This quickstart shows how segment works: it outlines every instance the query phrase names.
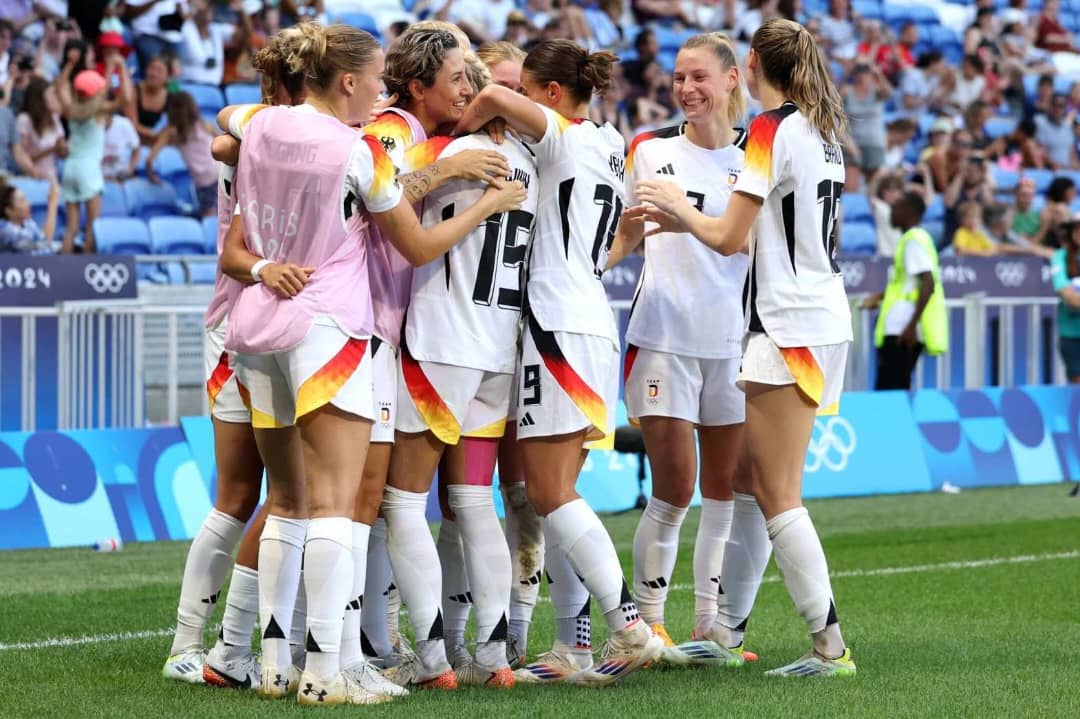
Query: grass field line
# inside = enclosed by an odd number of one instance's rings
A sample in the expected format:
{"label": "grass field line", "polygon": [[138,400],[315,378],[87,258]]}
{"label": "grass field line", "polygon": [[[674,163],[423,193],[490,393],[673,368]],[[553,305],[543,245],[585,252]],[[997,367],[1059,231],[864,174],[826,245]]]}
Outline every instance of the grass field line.
{"label": "grass field line", "polygon": [[[1024,564],[1049,561],[1079,559],[1080,549],[1062,552],[1020,555],[971,560],[962,560],[939,563],[867,569],[844,570],[830,573],[831,579],[872,577],[940,571],[952,571],[1018,564]],[[173,626],[163,629],[88,635],[77,637],[56,637],[30,642],[0,643],[0,652],[16,650],[32,651],[36,650],[159,638],[170,636],[175,632]],[[670,591],[681,592],[694,590],[693,584],[675,584],[670,586]],[[782,581],[779,575],[771,575],[764,578],[764,584]],[[547,597],[539,597],[537,602],[546,603],[550,601]]]}

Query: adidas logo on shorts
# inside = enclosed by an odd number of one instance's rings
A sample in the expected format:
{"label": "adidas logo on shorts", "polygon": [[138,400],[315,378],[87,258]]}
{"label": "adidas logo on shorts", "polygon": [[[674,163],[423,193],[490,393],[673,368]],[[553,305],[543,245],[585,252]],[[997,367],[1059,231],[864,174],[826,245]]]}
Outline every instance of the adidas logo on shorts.
{"label": "adidas logo on shorts", "polygon": [[524,416],[521,419],[518,426],[521,427],[527,427],[535,425],[535,422],[532,417],[530,413],[526,412]]}

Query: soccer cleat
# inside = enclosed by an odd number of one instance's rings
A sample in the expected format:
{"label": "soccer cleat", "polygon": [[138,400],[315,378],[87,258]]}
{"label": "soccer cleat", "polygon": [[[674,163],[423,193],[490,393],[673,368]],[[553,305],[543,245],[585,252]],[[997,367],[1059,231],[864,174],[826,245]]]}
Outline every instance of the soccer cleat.
{"label": "soccer cleat", "polygon": [[328,679],[320,679],[305,671],[300,678],[297,700],[300,705],[313,706],[322,706],[347,704],[354,705],[367,705],[383,703],[393,699],[390,695],[373,693],[363,688],[351,673],[341,672]]}
{"label": "soccer cleat", "polygon": [[647,664],[656,660],[661,656],[664,646],[663,639],[656,635],[643,620],[637,619],[624,629],[611,632],[602,650],[599,663],[568,678],[567,682],[578,685],[598,687],[610,685]]}
{"label": "soccer cleat", "polygon": [[400,642],[394,649],[391,655],[371,660],[376,668],[380,669],[383,675],[389,680],[402,687],[413,683],[420,669],[420,660],[407,644]]}
{"label": "soccer cleat", "polygon": [[225,688],[248,689],[258,689],[260,685],[260,669],[259,662],[249,649],[232,658],[228,658],[228,649],[219,641],[207,655],[203,668],[203,678],[208,685]]}
{"label": "soccer cleat", "polygon": [[686,665],[691,663],[690,658],[674,643],[663,624],[658,622],[649,626],[654,634],[663,641],[664,646],[659,662],[674,665]]}
{"label": "soccer cleat", "polygon": [[515,674],[508,666],[493,668],[482,667],[475,659],[469,657],[468,661],[454,665],[454,672],[459,685],[496,687],[501,688],[512,688],[515,683]]}
{"label": "soccer cleat", "polygon": [[266,699],[281,699],[296,692],[300,678],[300,671],[294,666],[280,668],[263,665],[260,671],[260,679],[258,691],[259,696]]}
{"label": "soccer cleat", "polygon": [[[529,684],[549,684],[562,682],[573,675],[592,666],[593,662],[591,653],[585,650],[574,650],[560,642],[556,641],[552,649],[538,656],[536,660],[515,671],[514,675],[517,682]],[[574,658],[585,659],[588,663],[583,666]]]}
{"label": "soccer cleat", "polygon": [[[717,665],[732,668],[742,667],[748,659],[740,643],[737,647],[728,647],[720,634],[712,627],[702,634],[694,633],[691,640],[678,645],[678,649],[688,658],[690,664],[701,665]],[[753,654],[755,662],[757,656]]]}
{"label": "soccer cleat", "polygon": [[464,645],[457,645],[448,648],[446,652],[448,662],[452,668],[456,670],[460,667],[464,667],[474,662],[474,659],[467,649]]}
{"label": "soccer cleat", "polygon": [[458,687],[458,681],[454,670],[450,669],[443,673],[430,678],[418,681],[414,680],[414,684],[418,689],[431,690],[456,690]]}
{"label": "soccer cleat", "polygon": [[507,636],[506,649],[507,662],[510,668],[515,670],[521,668],[525,665],[526,655],[525,648],[520,645],[517,638],[513,636]]}
{"label": "soccer cleat", "polygon": [[817,677],[840,676],[856,676],[856,666],[851,657],[850,649],[846,648],[842,656],[835,659],[828,659],[813,651],[792,663],[766,672],[765,676],[786,677]]}
{"label": "soccer cleat", "polygon": [[202,649],[181,652],[168,657],[162,670],[162,676],[167,679],[196,684],[204,684],[203,673],[203,668],[205,657]]}
{"label": "soccer cleat", "polygon": [[367,661],[362,661],[345,670],[364,690],[376,695],[386,695],[392,698],[408,696],[408,690],[389,680],[378,667]]}

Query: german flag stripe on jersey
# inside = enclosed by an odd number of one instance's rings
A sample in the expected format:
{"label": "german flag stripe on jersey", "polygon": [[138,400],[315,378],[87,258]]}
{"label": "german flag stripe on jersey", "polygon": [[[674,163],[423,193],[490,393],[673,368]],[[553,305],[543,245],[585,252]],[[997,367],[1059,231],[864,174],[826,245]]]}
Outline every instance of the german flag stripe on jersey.
{"label": "german flag stripe on jersey", "polygon": [[557,343],[554,333],[542,329],[534,318],[530,317],[529,322],[532,339],[540,354],[548,371],[583,414],[593,427],[603,433],[607,433],[607,411],[604,401],[577,373],[569,363]]}
{"label": "german flag stripe on jersey", "polygon": [[809,348],[802,347],[779,349],[792,375],[800,392],[816,407],[820,407],[824,391],[824,378],[823,373],[816,359]]}
{"label": "german flag stripe on jersey", "polygon": [[640,145],[649,140],[660,138],[667,138],[678,136],[682,131],[682,125],[673,125],[653,131],[647,131],[639,134],[633,138],[629,148],[625,170],[628,173],[632,171],[635,157],[635,152]]}
{"label": "german flag stripe on jersey", "polygon": [[301,385],[297,392],[295,418],[297,420],[332,401],[359,366],[367,350],[368,340],[349,337],[342,348],[325,364]]}
{"label": "german flag stripe on jersey", "polygon": [[461,438],[461,426],[452,412],[424,372],[418,361],[410,354],[407,347],[403,346],[401,351],[402,365],[402,376],[410,396],[417,410],[432,433],[444,444],[456,445]]}
{"label": "german flag stripe on jersey", "polygon": [[767,189],[772,187],[772,157],[774,142],[779,126],[784,119],[796,111],[795,104],[786,103],[779,108],[762,114],[755,118],[750,126],[745,149],[744,172],[748,172]]}
{"label": "german flag stripe on jersey", "polygon": [[399,170],[404,173],[420,170],[432,164],[438,159],[442,152],[455,138],[446,136],[436,136],[425,141],[414,145],[406,149],[403,161]]}
{"label": "german flag stripe on jersey", "polygon": [[624,363],[624,384],[629,381],[629,378],[634,364],[639,351],[639,347],[628,343]]}
{"label": "german flag stripe on jersey", "polygon": [[504,435],[507,422],[506,417],[486,425],[466,432],[463,435],[469,438],[500,438]]}
{"label": "german flag stripe on jersey", "polygon": [[389,155],[384,151],[381,142],[369,135],[364,134],[364,139],[370,150],[373,163],[373,175],[372,184],[369,195],[377,197],[388,192],[396,180],[397,171]]}
{"label": "german flag stripe on jersey", "polygon": [[227,352],[222,352],[218,363],[208,379],[206,383],[206,387],[211,411],[212,413],[217,397],[225,385],[233,375],[233,371],[229,365],[228,356]]}
{"label": "german flag stripe on jersey", "polygon": [[408,121],[396,112],[388,111],[382,113],[373,121],[360,130],[365,137],[371,137],[379,141],[385,152],[392,156],[401,157],[401,153],[414,144],[416,140],[413,136],[412,129]]}
{"label": "german flag stripe on jersey", "polygon": [[251,414],[251,423],[253,428],[264,429],[274,429],[284,427],[273,416],[260,411],[253,406],[249,391],[237,378],[237,383],[238,393],[243,403]]}

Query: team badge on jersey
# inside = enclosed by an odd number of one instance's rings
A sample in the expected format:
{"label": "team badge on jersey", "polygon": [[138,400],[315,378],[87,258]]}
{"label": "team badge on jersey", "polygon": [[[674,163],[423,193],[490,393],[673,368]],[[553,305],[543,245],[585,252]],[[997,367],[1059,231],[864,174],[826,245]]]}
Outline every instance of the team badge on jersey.
{"label": "team badge on jersey", "polygon": [[735,168],[728,168],[728,184],[733,185],[737,182],[739,175],[741,169]]}
{"label": "team badge on jersey", "polygon": [[379,402],[379,420],[384,427],[389,427],[391,420],[391,404],[387,402]]}

